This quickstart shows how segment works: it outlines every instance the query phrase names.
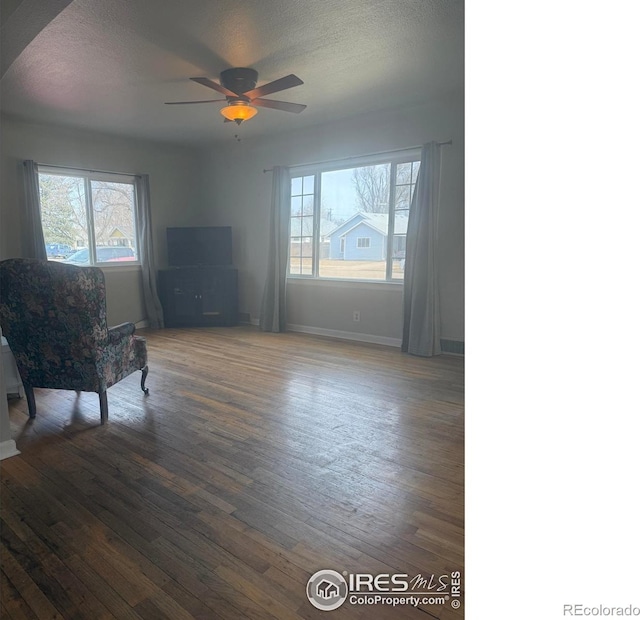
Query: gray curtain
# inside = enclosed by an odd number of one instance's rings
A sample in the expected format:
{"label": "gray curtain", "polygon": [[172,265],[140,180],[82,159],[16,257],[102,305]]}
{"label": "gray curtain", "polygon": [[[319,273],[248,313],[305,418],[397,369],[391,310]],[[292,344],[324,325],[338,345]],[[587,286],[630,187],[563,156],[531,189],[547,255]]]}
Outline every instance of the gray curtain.
{"label": "gray curtain", "polygon": [[288,264],[288,252],[291,184],[289,168],[277,166],[273,168],[271,209],[269,239],[268,270],[262,301],[259,327],[264,331],[271,332],[281,332],[286,330],[286,279]]}
{"label": "gray curtain", "polygon": [[164,327],[163,313],[157,290],[155,260],[154,256],[150,200],[149,175],[138,175],[135,179],[137,202],[137,225],[139,241],[138,253],[141,264],[143,292],[143,297],[148,323],[151,328],[160,328]]}
{"label": "gray curtain", "polygon": [[423,146],[421,154],[421,163],[408,218],[404,286],[404,314],[402,351],[416,355],[430,357],[441,353],[440,340],[440,307],[437,258],[438,254],[438,223],[440,194],[441,146],[434,141]]}
{"label": "gray curtain", "polygon": [[23,238],[23,257],[28,258],[47,259],[46,250],[42,226],[41,215],[39,182],[38,173],[38,167],[37,163],[31,160],[26,160],[23,165],[24,175],[25,203],[24,215],[25,219],[25,230]]}

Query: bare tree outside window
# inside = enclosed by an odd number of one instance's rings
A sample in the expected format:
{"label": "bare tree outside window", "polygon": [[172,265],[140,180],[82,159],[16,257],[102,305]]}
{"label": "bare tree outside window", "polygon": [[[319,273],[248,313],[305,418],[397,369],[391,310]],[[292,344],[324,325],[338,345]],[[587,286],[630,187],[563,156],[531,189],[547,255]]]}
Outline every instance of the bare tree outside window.
{"label": "bare tree outside window", "polygon": [[[390,187],[390,164],[353,168],[352,179],[358,202],[358,210],[367,213],[388,213],[389,209]],[[396,178],[396,204],[408,203],[410,196],[409,188],[412,182],[412,163],[397,165]]]}
{"label": "bare tree outside window", "polygon": [[[134,202],[134,189],[132,185],[127,184],[99,181],[91,181],[92,192],[95,236],[97,245],[116,245],[126,244],[126,240],[133,240]],[[124,243],[120,243],[119,239],[125,239]],[[118,237],[113,236],[118,233]]]}
{"label": "bare tree outside window", "polygon": [[389,190],[390,166],[387,164],[354,168],[352,174],[352,179],[357,198],[358,210],[367,213],[388,213],[389,201]]}
{"label": "bare tree outside window", "polygon": [[40,174],[39,178],[41,202],[41,216],[44,235],[46,243],[67,244],[73,249],[79,246],[87,246],[89,237],[86,217],[84,179],[75,177],[45,174]]}

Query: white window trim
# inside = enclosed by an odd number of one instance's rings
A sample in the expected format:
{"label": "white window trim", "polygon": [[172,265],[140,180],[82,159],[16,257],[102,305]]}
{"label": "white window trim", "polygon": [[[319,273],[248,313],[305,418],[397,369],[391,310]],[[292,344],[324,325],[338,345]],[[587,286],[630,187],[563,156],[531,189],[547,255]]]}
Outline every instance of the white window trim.
{"label": "white window trim", "polygon": [[92,266],[98,267],[103,270],[110,272],[120,272],[141,271],[141,263],[138,261],[132,261],[130,262],[125,262],[118,264],[114,264],[114,262],[107,262],[99,263]]}
{"label": "white window trim", "polygon": [[405,150],[346,158],[334,161],[329,161],[318,164],[304,164],[296,166],[290,166],[290,177],[309,176],[325,172],[336,171],[355,167],[375,165],[385,163],[393,163],[397,164],[420,160],[421,153],[420,149],[413,149]]}
{"label": "white window trim", "polygon": [[391,280],[386,280],[339,278],[321,277],[323,278],[300,277],[296,276],[291,278],[291,283],[294,287],[298,285],[316,287],[344,288],[346,290],[374,290],[378,291],[382,290],[397,291],[401,291],[403,287],[403,279],[398,278]]}

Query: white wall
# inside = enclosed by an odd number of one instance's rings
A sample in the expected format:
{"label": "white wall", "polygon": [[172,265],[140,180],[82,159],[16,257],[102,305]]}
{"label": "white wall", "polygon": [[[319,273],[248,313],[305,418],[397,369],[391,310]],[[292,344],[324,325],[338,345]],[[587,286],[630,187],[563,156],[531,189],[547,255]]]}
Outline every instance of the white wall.
{"label": "white wall", "polygon": [[[218,143],[203,151],[175,146],[26,123],[2,117],[0,220],[0,258],[21,255],[22,160],[30,158],[42,163],[134,173],[150,174],[156,259],[158,268],[167,267],[165,227],[184,225],[229,225],[233,226],[234,262],[239,267],[240,311],[258,319],[266,269],[271,175],[262,171],[275,165],[296,165],[421,145],[425,141],[453,139],[453,145],[443,148],[442,202],[440,222],[440,277],[443,327],[442,338],[464,341],[464,117],[462,96],[445,100],[390,113],[370,114],[359,118],[291,132],[277,136]],[[402,338],[402,287],[390,284],[364,284],[291,281],[288,292],[288,322],[315,330],[361,334],[390,342]],[[144,320],[139,271],[129,269],[107,272],[108,323]],[[361,323],[353,323],[353,310],[361,311]],[[261,114],[278,113],[265,109]]]}
{"label": "white wall", "polygon": [[[410,108],[394,113],[371,114],[355,119],[286,133],[279,136],[218,144],[209,149],[203,162],[203,179],[202,224],[232,225],[234,233],[234,262],[239,268],[241,312],[249,312],[253,320],[258,317],[266,269],[271,175],[262,171],[275,165],[296,165],[416,146],[431,140],[445,141],[453,138],[453,146],[443,147],[442,194],[440,225],[440,275],[443,325],[442,338],[464,341],[464,116],[462,95],[445,101]],[[402,287],[386,284],[380,285],[290,281],[288,288],[288,319],[290,323],[315,329],[371,335],[381,340],[402,338]],[[361,323],[353,323],[353,309],[361,312]],[[267,110],[260,114],[277,113]]]}
{"label": "white wall", "polygon": [[[149,173],[156,259],[160,266],[166,266],[165,228],[169,226],[194,224],[199,216],[200,184],[199,154],[197,150],[166,144],[149,142],[63,128],[25,123],[3,115],[0,128],[2,135],[0,167],[2,187],[0,193],[0,258],[17,257],[22,256],[22,215],[23,193],[22,160],[29,159],[46,164],[138,174]],[[140,270],[129,267],[106,269],[108,323],[112,325],[127,321],[139,322],[146,318],[142,303]]]}

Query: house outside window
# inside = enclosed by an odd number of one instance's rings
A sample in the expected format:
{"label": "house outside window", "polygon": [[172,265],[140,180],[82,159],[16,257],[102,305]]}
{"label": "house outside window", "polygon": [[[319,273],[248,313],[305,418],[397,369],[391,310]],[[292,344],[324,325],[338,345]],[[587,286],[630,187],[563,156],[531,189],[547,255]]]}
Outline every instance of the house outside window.
{"label": "house outside window", "polygon": [[39,172],[41,219],[48,259],[83,266],[95,265],[112,266],[127,264],[139,264],[136,225],[136,197],[134,176],[56,168],[40,165]]}
{"label": "house outside window", "polygon": [[289,260],[289,277],[378,281],[403,281],[408,214],[420,164],[418,150],[412,150],[314,167],[292,167]]}

